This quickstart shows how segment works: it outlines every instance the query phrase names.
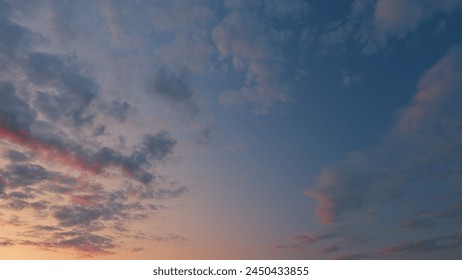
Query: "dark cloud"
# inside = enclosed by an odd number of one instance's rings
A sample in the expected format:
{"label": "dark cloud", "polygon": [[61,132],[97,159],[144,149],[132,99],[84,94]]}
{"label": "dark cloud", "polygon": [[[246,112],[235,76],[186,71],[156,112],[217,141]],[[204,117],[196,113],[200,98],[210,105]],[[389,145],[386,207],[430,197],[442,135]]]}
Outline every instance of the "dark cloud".
{"label": "dark cloud", "polygon": [[[423,253],[440,251],[457,249],[462,246],[462,234],[456,233],[457,234],[452,234],[438,237],[415,241],[410,242],[397,245],[383,249],[380,253],[380,255],[397,254],[409,254],[412,256],[418,256]],[[459,256],[462,255],[459,249]]]}
{"label": "dark cloud", "polygon": [[0,241],[0,247],[6,247],[15,245],[15,243],[13,241],[9,240],[4,240]]}
{"label": "dark cloud", "polygon": [[88,253],[108,253],[107,249],[108,250],[115,248],[115,246],[112,239],[105,237],[93,234],[80,234],[76,236],[68,239],[59,240],[56,244],[58,248],[63,247],[67,247],[74,248],[80,251]]}
{"label": "dark cloud", "polygon": [[136,179],[144,183],[150,183],[154,178],[154,174],[146,171],[142,168],[150,166],[152,161],[158,161],[164,159],[168,154],[172,153],[176,141],[165,131],[162,131],[154,135],[145,135],[142,140],[142,142],[130,156],[126,156],[115,150],[107,147],[103,147],[93,154],[83,154],[84,162],[88,162],[88,167],[93,166],[97,171],[110,166],[120,167]]}
{"label": "dark cloud", "polygon": [[[456,200],[446,205],[441,206],[438,210],[430,212],[426,212],[424,215],[426,219],[424,220],[429,222],[438,220],[449,221],[456,224],[462,224],[462,202],[460,199]],[[457,194],[453,193],[451,194],[456,198],[460,197],[459,191]]]}
{"label": "dark cloud", "polygon": [[8,193],[8,196],[13,198],[20,199],[31,199],[35,197],[36,196],[27,193],[15,191],[16,192],[12,192]]}
{"label": "dark cloud", "polygon": [[72,192],[73,190],[73,188],[68,186],[63,186],[55,184],[48,184],[44,186],[44,190],[45,190],[52,193],[61,194],[67,194]]}
{"label": "dark cloud", "polygon": [[7,133],[7,131],[18,131],[23,130],[28,131],[31,125],[35,118],[35,114],[26,102],[17,96],[15,92],[15,87],[11,83],[0,81],[0,93],[2,97],[2,101],[0,104],[0,130],[8,130],[6,131],[0,131],[1,134]]}
{"label": "dark cloud", "polygon": [[56,93],[42,92],[38,92],[34,105],[53,122],[64,118],[75,125],[80,125],[91,122],[94,116],[85,113],[87,108],[93,100],[98,95],[98,85],[90,78],[81,74],[76,58],[36,52],[28,55],[24,68],[30,81],[39,86],[51,86],[57,91]]}
{"label": "dark cloud", "polygon": [[183,237],[183,236],[176,234],[169,234],[165,236],[157,235],[153,235],[151,236],[151,240],[159,242],[170,242],[174,241],[179,242],[177,241],[184,242],[188,240]]}
{"label": "dark cloud", "polygon": [[187,188],[185,187],[178,187],[180,188],[172,189],[160,189],[155,192],[155,197],[159,199],[170,199],[179,197],[182,195],[186,192],[187,192]]}
{"label": "dark cloud", "polygon": [[323,255],[328,254],[339,251],[340,249],[340,247],[336,245],[329,245],[331,246],[324,247],[318,250],[317,253],[319,255]]}
{"label": "dark cloud", "polygon": [[[28,49],[31,43],[31,33],[25,28],[16,24],[8,19],[11,12],[11,8],[9,4],[4,1],[0,1],[0,62],[6,63],[12,58],[20,54],[25,50]],[[7,65],[2,65],[0,68],[1,69]]]}
{"label": "dark cloud", "polygon": [[365,260],[372,259],[376,256],[372,255],[364,254],[359,254],[353,253],[355,254],[348,254],[335,257],[334,258],[334,259],[339,260]]}
{"label": "dark cloud", "polygon": [[40,201],[36,202],[33,202],[29,204],[31,208],[38,211],[41,210],[45,210],[49,208],[50,202],[46,201]]}
{"label": "dark cloud", "polygon": [[199,111],[198,97],[197,93],[190,83],[189,72],[185,69],[181,70],[177,72],[168,70],[167,68],[163,67],[158,70],[154,77],[148,78],[147,87],[149,93],[159,96],[168,101],[171,106],[181,111],[185,111],[191,115],[196,115]]}
{"label": "dark cloud", "polygon": [[33,227],[33,229],[36,231],[56,231],[60,229],[58,228],[53,226],[49,226],[38,225]]}
{"label": "dark cloud", "polygon": [[59,173],[49,171],[43,167],[39,165],[31,164],[11,164],[6,166],[5,170],[1,172],[9,187],[30,186],[46,180],[50,180],[58,177]]}
{"label": "dark cloud", "polygon": [[39,241],[30,241],[30,240],[18,242],[22,245],[39,247],[46,250],[65,249],[69,249],[74,250],[86,257],[90,257],[94,255],[106,255],[112,253],[111,249],[116,248],[113,238],[109,236],[103,236],[83,231],[66,231],[62,232],[57,232],[47,239]]}
{"label": "dark cloud", "polygon": [[412,231],[422,231],[427,230],[433,228],[435,224],[432,220],[423,218],[416,218],[414,219],[406,219],[401,221],[400,223],[400,227],[405,230]]}
{"label": "dark cloud", "polygon": [[117,100],[113,100],[110,104],[107,109],[108,115],[120,122],[124,122],[126,120],[128,112],[130,109],[130,104],[125,101]]}
{"label": "dark cloud", "polygon": [[94,136],[100,136],[105,134],[106,132],[106,126],[104,125],[100,125],[96,127],[95,126],[94,132]]}
{"label": "dark cloud", "polygon": [[142,141],[142,146],[141,150],[147,154],[149,158],[156,160],[161,160],[171,153],[173,148],[176,143],[176,141],[170,137],[170,135],[165,131],[161,131],[154,135],[145,135]]}
{"label": "dark cloud", "polygon": [[211,142],[213,137],[217,134],[218,130],[218,129],[215,125],[211,124],[201,128],[198,132],[198,134],[196,140],[199,145],[206,146]]}
{"label": "dark cloud", "polygon": [[80,206],[63,206],[54,212],[54,216],[58,221],[59,225],[64,227],[83,226],[89,226],[91,222],[93,222],[105,214],[100,209],[94,208],[88,208]]}
{"label": "dark cloud", "polygon": [[8,150],[5,154],[5,156],[13,162],[23,162],[28,160],[29,158],[30,157],[21,152],[14,150]]}
{"label": "dark cloud", "polygon": [[10,209],[15,210],[22,210],[28,207],[29,205],[30,204],[26,201],[18,199],[12,199],[7,203],[7,207]]}
{"label": "dark cloud", "polygon": [[131,248],[131,252],[137,252],[144,251],[144,248],[142,247],[136,247],[132,249]]}
{"label": "dark cloud", "polygon": [[307,246],[317,243],[318,241],[319,240],[325,238],[322,236],[313,236],[305,232],[301,235],[294,236],[290,236],[289,239],[290,243],[289,244],[277,245],[276,247],[279,249],[288,249],[301,250],[305,250]]}

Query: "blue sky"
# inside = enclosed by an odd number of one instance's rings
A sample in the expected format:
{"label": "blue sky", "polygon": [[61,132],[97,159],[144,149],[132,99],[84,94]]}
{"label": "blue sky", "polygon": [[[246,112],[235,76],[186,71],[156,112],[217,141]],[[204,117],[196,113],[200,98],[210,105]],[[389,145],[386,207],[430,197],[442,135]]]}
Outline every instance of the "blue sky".
{"label": "blue sky", "polygon": [[461,21],[462,1],[457,0],[249,1],[0,1],[0,225],[0,251],[3,258],[230,259],[460,259],[462,212],[461,112],[462,70]]}

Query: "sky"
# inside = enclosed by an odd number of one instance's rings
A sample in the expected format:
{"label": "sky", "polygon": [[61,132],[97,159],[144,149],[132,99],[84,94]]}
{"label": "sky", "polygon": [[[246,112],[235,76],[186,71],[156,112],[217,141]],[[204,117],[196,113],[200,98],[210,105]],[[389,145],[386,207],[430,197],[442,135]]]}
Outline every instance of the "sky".
{"label": "sky", "polygon": [[462,29],[462,0],[261,0],[51,1],[0,1],[0,259],[462,259]]}

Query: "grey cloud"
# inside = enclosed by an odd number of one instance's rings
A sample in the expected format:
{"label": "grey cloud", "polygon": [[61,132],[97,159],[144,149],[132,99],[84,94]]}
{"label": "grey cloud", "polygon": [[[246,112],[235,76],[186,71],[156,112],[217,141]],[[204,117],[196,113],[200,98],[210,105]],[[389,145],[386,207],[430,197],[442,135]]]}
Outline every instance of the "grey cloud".
{"label": "grey cloud", "polygon": [[33,207],[33,209],[38,211],[48,209],[50,202],[46,201],[36,201],[38,202],[33,202],[29,204],[32,209]]}
{"label": "grey cloud", "polygon": [[47,250],[54,249],[73,249],[87,257],[90,257],[94,255],[104,255],[113,253],[109,250],[116,248],[113,237],[98,235],[84,231],[67,231],[63,232],[56,232],[48,239],[37,241],[29,241],[31,240],[17,242],[22,245],[39,247]]}
{"label": "grey cloud", "polygon": [[208,125],[203,127],[198,131],[198,135],[196,136],[196,140],[199,145],[206,146],[211,142],[214,136],[218,133],[218,129],[215,125],[211,124]]}
{"label": "grey cloud", "polygon": [[142,142],[142,150],[148,154],[149,158],[156,160],[161,160],[165,157],[172,152],[172,148],[175,146],[176,142],[166,131],[161,131],[154,135],[145,135]]}
{"label": "grey cloud", "polygon": [[157,73],[152,77],[148,79],[148,89],[149,93],[159,96],[168,101],[171,106],[181,111],[186,110],[190,115],[194,116],[199,112],[200,108],[198,101],[198,94],[191,84],[188,70],[184,69],[177,72],[168,70],[168,69],[164,67],[157,70]]}
{"label": "grey cloud", "polygon": [[58,194],[62,194],[71,193],[73,190],[73,188],[67,186],[63,186],[55,184],[48,184],[44,186],[44,189],[49,192]]}
{"label": "grey cloud", "polygon": [[184,194],[187,190],[187,188],[185,187],[178,187],[180,188],[172,189],[160,189],[155,192],[155,197],[159,199],[167,199],[176,198]]}
{"label": "grey cloud", "polygon": [[61,246],[74,248],[78,250],[90,253],[94,253],[105,252],[108,250],[115,248],[114,241],[110,238],[105,237],[93,234],[81,234],[77,236],[69,239],[67,239],[58,241],[56,245]]}
{"label": "grey cloud", "polygon": [[86,109],[98,94],[98,85],[91,79],[82,75],[75,58],[36,52],[28,55],[24,68],[28,76],[30,81],[39,86],[53,86],[58,92],[53,94],[40,91],[34,105],[43,112],[48,117],[52,120],[67,117],[73,124],[78,125],[91,122],[93,116],[84,114]]}
{"label": "grey cloud", "polygon": [[131,252],[137,252],[144,251],[144,248],[142,247],[136,247],[132,249],[131,248]]}
{"label": "grey cloud", "polygon": [[426,216],[429,218],[450,219],[449,220],[456,223],[462,224],[462,201],[459,200],[454,202],[439,210],[430,213],[426,213]]}
{"label": "grey cloud", "polygon": [[[4,1],[0,1],[0,62],[6,63],[13,58],[17,56],[30,47],[32,39],[32,33],[24,27],[20,26],[9,20],[11,9],[10,5]],[[2,65],[0,68],[1,69],[7,65]]]}
{"label": "grey cloud", "polygon": [[374,255],[370,254],[358,254],[354,253],[352,254],[348,254],[335,257],[334,259],[339,260],[363,260],[374,259],[375,257]]}
{"label": "grey cloud", "polygon": [[305,250],[307,246],[313,245],[314,244],[321,240],[331,238],[334,236],[326,235],[322,235],[314,236],[309,234],[305,232],[301,235],[294,236],[290,236],[289,239],[290,243],[286,244],[279,245],[275,246],[279,249],[288,249],[301,250]]}
{"label": "grey cloud", "polygon": [[108,114],[115,119],[120,122],[124,122],[127,118],[127,115],[130,108],[130,104],[125,101],[117,100],[112,100],[108,109]]}
{"label": "grey cloud", "polygon": [[15,243],[11,240],[3,240],[1,241],[0,242],[0,247],[7,247],[15,245]]}
{"label": "grey cloud", "polygon": [[[425,239],[401,244],[390,247],[384,249],[379,252],[380,255],[397,254],[404,254],[411,253],[413,257],[417,253],[433,252],[432,253],[437,251],[448,250],[456,249],[462,246],[462,234],[457,233],[455,234],[446,235],[433,238]],[[459,249],[459,251],[459,257],[461,254]]]}
{"label": "grey cloud", "polygon": [[35,197],[36,196],[27,193],[16,191],[8,193],[8,196],[11,197],[18,199],[31,199]]}
{"label": "grey cloud", "polygon": [[45,168],[39,165],[31,164],[11,164],[7,165],[5,171],[3,171],[3,176],[7,181],[9,187],[30,186],[36,184],[43,181],[52,179],[57,177],[60,174],[46,170]]}
{"label": "grey cloud", "polygon": [[406,219],[401,221],[400,223],[400,227],[405,230],[412,231],[422,231],[430,229],[435,226],[433,221],[429,219],[420,218],[415,218],[413,219]]}
{"label": "grey cloud", "polygon": [[106,130],[106,126],[104,125],[101,125],[97,126],[94,130],[94,136],[100,136],[105,134]]}
{"label": "grey cloud", "polygon": [[23,200],[17,199],[12,199],[7,203],[7,207],[10,209],[15,210],[22,210],[28,207],[29,205],[29,203]]}
{"label": "grey cloud", "polygon": [[30,157],[21,152],[14,150],[8,150],[5,154],[5,156],[13,162],[23,162],[28,160],[29,158]]}
{"label": "grey cloud", "polygon": [[153,235],[151,236],[151,240],[159,242],[166,242],[179,241],[183,242],[188,240],[187,239],[180,235],[176,234],[169,234],[165,236],[157,235]]}
{"label": "grey cloud", "polygon": [[54,216],[58,221],[60,226],[68,227],[77,226],[89,226],[91,222],[96,220],[102,216],[103,212],[99,209],[82,207],[83,206],[62,206],[64,207],[59,207],[59,209],[55,211]]}
{"label": "grey cloud", "polygon": [[319,255],[323,255],[328,254],[339,251],[340,249],[340,247],[335,245],[329,245],[331,246],[324,247],[318,250],[317,253]]}
{"label": "grey cloud", "polygon": [[119,166],[130,173],[137,180],[144,183],[150,183],[156,176],[150,172],[145,171],[142,167],[149,167],[153,161],[158,161],[162,160],[173,151],[176,141],[165,131],[161,131],[154,135],[148,134],[144,136],[141,143],[130,156],[126,156],[117,151],[107,147],[100,148],[95,154],[84,155],[87,162],[96,162],[98,168],[103,168],[111,166]]}
{"label": "grey cloud", "polygon": [[2,101],[0,104],[0,129],[3,125],[6,129],[14,131],[23,130],[28,131],[31,125],[35,119],[35,115],[27,103],[16,95],[15,88],[11,83],[0,81],[0,92],[2,97]]}
{"label": "grey cloud", "polygon": [[34,231],[55,231],[59,230],[59,228],[52,226],[48,226],[38,225],[33,227]]}

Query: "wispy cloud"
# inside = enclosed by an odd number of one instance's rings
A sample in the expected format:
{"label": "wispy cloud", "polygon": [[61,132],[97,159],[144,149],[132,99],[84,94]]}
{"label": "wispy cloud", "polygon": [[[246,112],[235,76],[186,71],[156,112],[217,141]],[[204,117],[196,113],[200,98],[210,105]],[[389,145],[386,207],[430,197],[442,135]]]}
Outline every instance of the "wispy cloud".
{"label": "wispy cloud", "polygon": [[[352,254],[340,258],[383,258],[392,252],[403,252],[431,248],[441,250],[451,249],[451,246],[436,245],[447,237],[424,239],[436,225],[449,222],[453,226],[460,222],[460,192],[455,191],[459,182],[461,150],[458,144],[461,134],[457,124],[462,120],[458,109],[461,105],[462,47],[456,46],[447,52],[432,68],[425,72],[418,84],[416,94],[409,105],[401,111],[394,125],[389,133],[378,146],[371,150],[353,152],[340,161],[324,169],[318,176],[314,185],[304,193],[308,196],[315,199],[318,203],[315,214],[331,233],[343,235],[337,242],[349,238],[344,229],[359,225],[352,220],[364,220],[371,226],[370,232],[383,236],[378,231],[388,223],[387,231],[398,232],[406,231],[421,236],[423,241],[414,242],[401,246],[395,246],[390,250],[384,250],[377,256],[373,254]],[[375,215],[369,216],[371,208],[376,214],[393,208],[403,212],[404,216],[383,221],[381,226],[374,224]],[[300,242],[295,241],[287,247],[304,248],[315,243],[316,238],[305,238]],[[400,201],[412,199],[414,211],[410,212],[400,206]],[[435,193],[441,198],[434,204],[436,210],[426,210],[428,201],[434,199]],[[457,235],[447,235],[448,240],[457,239]],[[366,242],[373,244],[377,236]]]}

